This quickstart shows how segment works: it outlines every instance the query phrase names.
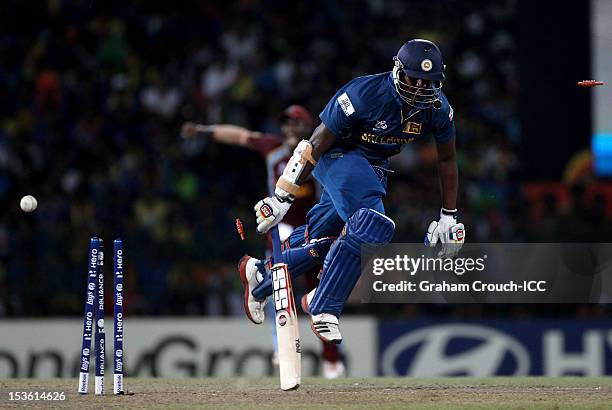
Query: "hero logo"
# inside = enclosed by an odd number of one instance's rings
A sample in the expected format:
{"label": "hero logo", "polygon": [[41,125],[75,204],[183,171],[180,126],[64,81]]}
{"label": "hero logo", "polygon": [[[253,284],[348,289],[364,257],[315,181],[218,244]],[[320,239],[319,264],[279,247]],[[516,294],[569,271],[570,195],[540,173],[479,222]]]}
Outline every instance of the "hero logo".
{"label": "hero logo", "polygon": [[[513,359],[515,364],[512,375],[527,375],[530,368],[530,359],[527,351],[523,345],[511,336],[503,332],[483,326],[463,324],[445,324],[423,328],[409,333],[400,337],[387,347],[382,356],[381,370],[384,376],[443,376],[462,375],[480,377],[496,375],[501,367],[503,362],[509,358]],[[400,358],[405,359],[409,352],[413,352],[408,365],[406,369],[398,369],[398,362]],[[452,344],[461,343],[469,347],[458,352],[450,354]]]}

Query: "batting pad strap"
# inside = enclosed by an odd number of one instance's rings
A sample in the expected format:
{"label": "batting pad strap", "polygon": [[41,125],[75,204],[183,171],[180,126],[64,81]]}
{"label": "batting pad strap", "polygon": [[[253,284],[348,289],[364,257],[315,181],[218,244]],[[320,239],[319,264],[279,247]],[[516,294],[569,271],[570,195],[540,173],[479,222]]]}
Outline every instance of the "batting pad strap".
{"label": "batting pad strap", "polygon": [[309,141],[303,140],[302,139],[295,149],[292,156],[289,160],[281,176],[277,181],[275,193],[279,197],[284,199],[290,196],[294,196],[297,194],[299,187],[296,183],[305,167],[306,163],[310,163],[314,166],[316,166],[316,162],[312,155],[313,148]]}

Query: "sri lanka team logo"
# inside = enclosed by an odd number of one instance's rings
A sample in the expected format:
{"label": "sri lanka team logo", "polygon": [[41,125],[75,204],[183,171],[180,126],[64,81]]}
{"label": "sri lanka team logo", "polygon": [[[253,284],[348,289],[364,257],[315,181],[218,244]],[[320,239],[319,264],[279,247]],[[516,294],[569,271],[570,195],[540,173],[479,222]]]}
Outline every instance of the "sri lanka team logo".
{"label": "sri lanka team logo", "polygon": [[432,62],[428,59],[424,59],[421,63],[421,68],[422,70],[427,72],[431,70],[433,66]]}

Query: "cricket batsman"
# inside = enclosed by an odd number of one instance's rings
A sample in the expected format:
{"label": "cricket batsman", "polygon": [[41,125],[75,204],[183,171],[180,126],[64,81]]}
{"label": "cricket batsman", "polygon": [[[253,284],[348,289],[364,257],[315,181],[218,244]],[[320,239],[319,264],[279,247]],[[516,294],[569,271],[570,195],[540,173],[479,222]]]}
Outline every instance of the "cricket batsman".
{"label": "cricket batsman", "polygon": [[[181,129],[182,138],[209,138],[219,143],[244,147],[258,153],[266,163],[268,184],[273,192],[278,180],[300,140],[309,137],[314,127],[313,115],[302,105],[291,105],[284,109],[280,116],[281,135],[255,131],[231,124],[198,124],[191,122],[184,123]],[[293,204],[279,225],[279,232],[282,239],[288,238],[296,226],[302,226],[295,236],[303,239],[307,212],[317,203],[317,188],[312,178],[303,183],[293,195]],[[321,353],[323,377],[330,379],[341,377],[346,373],[338,347],[324,343]],[[304,255],[307,263],[308,271],[305,277],[305,287],[308,292],[317,285],[317,275],[322,267],[325,254],[335,238],[325,238],[319,242],[319,247],[323,247],[322,256]],[[291,241],[285,241],[283,248],[287,251],[286,255],[290,255]],[[257,261],[260,269],[265,272],[264,266],[269,262],[265,260]],[[246,257],[241,260],[239,269],[243,269],[250,257]],[[273,341],[276,353],[276,338],[273,334]],[[272,332],[276,332],[276,327],[273,323]],[[275,310],[269,305],[272,315]]]}
{"label": "cricket batsman", "polygon": [[[439,218],[430,223],[424,243],[434,248],[440,241],[441,249],[437,256],[444,258],[455,256],[464,242],[465,232],[463,224],[457,222],[457,206],[458,174],[456,158],[453,110],[441,89],[445,77],[443,59],[439,47],[428,40],[416,39],[404,43],[395,56],[393,71],[355,78],[337,91],[320,114],[321,123],[309,139],[300,141],[276,184],[274,195],[259,201],[254,207],[259,233],[265,233],[281,221],[290,209],[300,188],[312,173],[323,189],[320,201],[307,213],[307,226],[296,229],[289,239],[293,246],[283,253],[283,262],[287,263],[292,277],[304,272],[312,262],[306,255],[315,254],[325,258],[319,286],[302,298],[302,309],[310,315],[312,331],[323,341],[336,344],[342,341],[339,320],[343,307],[360,275],[360,245],[380,246],[388,243],[393,239],[395,224],[385,213],[383,200],[386,194],[388,158],[400,152],[404,144],[429,133],[436,141],[442,202]],[[245,289],[245,305],[247,316],[256,323],[263,322],[265,300],[272,291],[269,274],[256,259],[250,257],[241,274]],[[329,247],[326,238],[338,236]]]}

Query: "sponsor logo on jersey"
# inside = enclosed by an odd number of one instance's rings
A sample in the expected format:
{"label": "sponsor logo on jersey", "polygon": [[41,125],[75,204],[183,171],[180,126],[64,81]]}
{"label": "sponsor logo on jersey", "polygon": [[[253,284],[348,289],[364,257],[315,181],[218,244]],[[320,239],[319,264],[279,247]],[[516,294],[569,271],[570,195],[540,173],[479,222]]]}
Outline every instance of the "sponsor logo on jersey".
{"label": "sponsor logo on jersey", "polygon": [[403,133],[414,134],[420,134],[421,132],[421,124],[419,123],[408,121],[403,131]]}
{"label": "sponsor logo on jersey", "polygon": [[337,100],[342,110],[347,117],[353,114],[355,111],[351,101],[346,92],[338,96]]}
{"label": "sponsor logo on jersey", "polygon": [[386,121],[382,120],[381,121],[377,121],[374,127],[373,126],[373,131],[386,130],[388,127],[386,123]]}
{"label": "sponsor logo on jersey", "polygon": [[402,137],[387,135],[377,135],[369,133],[363,133],[361,136],[361,140],[365,142],[377,144],[397,144],[401,145],[406,144],[414,140],[414,138],[410,138]]}

